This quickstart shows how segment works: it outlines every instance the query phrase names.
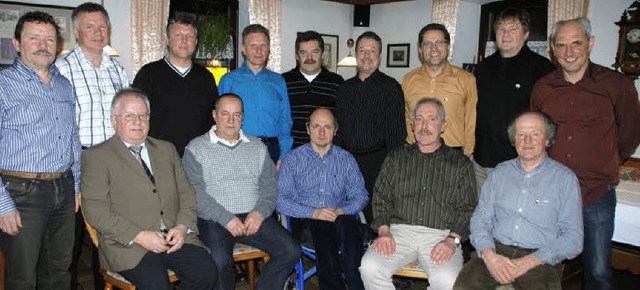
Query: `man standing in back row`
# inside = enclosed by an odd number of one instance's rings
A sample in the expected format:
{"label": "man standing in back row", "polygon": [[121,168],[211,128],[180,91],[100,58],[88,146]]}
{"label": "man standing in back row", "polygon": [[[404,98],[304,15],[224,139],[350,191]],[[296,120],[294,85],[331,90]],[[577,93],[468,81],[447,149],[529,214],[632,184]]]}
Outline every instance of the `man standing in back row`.
{"label": "man standing in back row", "polygon": [[291,109],[291,113],[293,124],[291,131],[294,148],[305,144],[310,141],[306,125],[311,112],[317,108],[324,107],[333,110],[336,102],[338,88],[344,81],[341,75],[331,72],[323,67],[324,57],[324,41],[321,35],[315,31],[309,31],[298,34],[295,44],[297,66],[288,72],[282,74],[286,82]]}
{"label": "man standing in back row", "polygon": [[441,135],[448,146],[462,150],[465,155],[470,156],[473,152],[475,141],[475,129],[477,94],[475,77],[466,71],[450,64],[448,60],[450,45],[450,35],[444,25],[435,23],[424,26],[419,33],[418,50],[422,66],[408,73],[402,80],[402,86],[405,96],[405,111],[407,138],[407,142],[411,144],[415,143],[411,128],[411,115],[418,100],[424,97],[433,97],[439,99],[443,104],[446,110],[448,118],[447,123],[447,130]]}
{"label": "man standing in back row", "polygon": [[480,191],[487,177],[498,163],[515,158],[517,154],[507,135],[507,127],[517,114],[529,109],[531,91],[536,81],[543,76],[554,70],[553,64],[546,58],[530,50],[526,44],[529,33],[530,22],[528,13],[522,10],[508,8],[499,13],[494,26],[496,34],[497,51],[480,63],[476,77],[478,93],[477,114],[475,136],[475,149],[473,155],[473,160],[478,192]]}
{"label": "man standing in back row", "polygon": [[[86,2],[75,8],[72,13],[73,34],[77,43],[73,50],[57,59],[56,65],[60,71],[72,84],[75,90],[76,98],[76,118],[79,128],[80,140],[84,149],[98,144],[110,138],[114,133],[114,129],[109,121],[111,104],[113,98],[117,91],[129,86],[129,78],[123,66],[103,50],[110,40],[110,33],[111,25],[108,13],[104,7],[96,3]],[[76,217],[74,248],[71,268],[72,278],[72,289],[77,289],[77,266],[80,258],[85,225],[83,215],[77,212]],[[92,245],[92,263],[94,282],[94,288],[101,290],[104,286],[104,282],[99,270],[99,265],[97,248]]]}
{"label": "man standing in back row", "polygon": [[[406,135],[403,111],[403,94],[399,83],[394,79],[379,71],[382,43],[381,39],[376,33],[369,31],[359,36],[356,42],[357,75],[345,82],[339,89],[336,110],[336,116],[341,125],[340,129],[337,134],[337,145],[353,154],[359,166],[365,181],[365,186],[369,194],[370,201],[373,188],[384,160],[388,153],[394,149],[403,145]],[[373,218],[370,202],[363,211],[368,224]]]}
{"label": "man standing in back row", "polygon": [[584,247],[582,253],[585,289],[607,290],[613,288],[611,265],[611,252],[616,202],[615,188],[619,181],[619,167],[633,152],[640,142],[640,132],[637,127],[640,122],[640,104],[636,90],[630,78],[591,62],[589,58],[595,40],[591,33],[591,26],[589,20],[582,18],[556,22],[552,29],[550,43],[561,67],[539,80],[534,87],[531,98],[531,108],[548,114],[558,128],[556,144],[550,149],[550,156],[570,168],[578,177],[582,193],[584,228]]}
{"label": "man standing in back row", "polygon": [[241,96],[246,114],[242,128],[246,134],[258,137],[268,148],[270,157],[278,169],[282,158],[292,148],[291,128],[292,122],[286,84],[282,76],[266,68],[270,52],[270,42],[269,31],[260,24],[251,24],[244,29],[242,35],[242,52],[246,61],[237,69],[221,77],[219,91],[220,95],[231,93]]}
{"label": "man standing in back row", "polygon": [[179,16],[170,20],[166,28],[166,41],[168,48],[168,55],[161,59],[143,66],[136,76],[132,86],[140,89],[148,94],[151,105],[150,136],[172,142],[182,158],[186,145],[194,138],[207,132],[213,124],[213,118],[211,114],[214,108],[214,102],[218,95],[214,77],[209,71],[191,60],[198,42],[197,24],[191,16]]}

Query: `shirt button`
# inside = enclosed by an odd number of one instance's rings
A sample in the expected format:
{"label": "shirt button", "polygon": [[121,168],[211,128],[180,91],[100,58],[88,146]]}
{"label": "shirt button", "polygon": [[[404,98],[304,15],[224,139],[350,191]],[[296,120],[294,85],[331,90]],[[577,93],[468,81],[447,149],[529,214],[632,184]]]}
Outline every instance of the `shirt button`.
{"label": "shirt button", "polygon": [[572,157],[572,155],[571,154],[567,154],[567,159],[571,159]]}
{"label": "shirt button", "polygon": [[522,212],[522,208],[520,208],[519,207],[518,212]]}
{"label": "shirt button", "polygon": [[568,140],[572,140],[573,138],[572,134],[571,136],[570,134],[567,138]]}
{"label": "shirt button", "polygon": [[515,228],[516,230],[520,228],[516,225]]}
{"label": "shirt button", "polygon": [[421,205],[425,205],[424,201],[423,203],[422,201]]}

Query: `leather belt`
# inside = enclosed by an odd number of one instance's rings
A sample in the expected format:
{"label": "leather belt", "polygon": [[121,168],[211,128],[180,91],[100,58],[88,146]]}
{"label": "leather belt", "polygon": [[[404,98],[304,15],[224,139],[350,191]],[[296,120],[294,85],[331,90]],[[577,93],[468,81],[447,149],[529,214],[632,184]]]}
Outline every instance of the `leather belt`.
{"label": "leather belt", "polygon": [[62,177],[66,176],[67,172],[53,173],[38,173],[24,172],[4,170],[0,170],[0,174],[4,175],[9,176],[27,179],[34,179],[49,180],[58,179]]}

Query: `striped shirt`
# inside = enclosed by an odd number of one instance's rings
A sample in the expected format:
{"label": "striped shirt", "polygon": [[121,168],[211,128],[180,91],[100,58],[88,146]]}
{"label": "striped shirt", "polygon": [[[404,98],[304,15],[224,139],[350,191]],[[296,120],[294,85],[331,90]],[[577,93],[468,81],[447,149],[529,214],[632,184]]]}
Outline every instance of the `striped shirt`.
{"label": "striped shirt", "polygon": [[279,213],[298,218],[311,218],[315,209],[324,208],[342,209],[345,214],[356,214],[365,207],[369,200],[363,177],[354,157],[345,150],[333,145],[322,158],[308,143],[291,151],[284,157],[278,175],[278,196],[275,204]]}
{"label": "striped shirt", "polygon": [[385,160],[375,185],[372,204],[374,216],[372,226],[376,229],[382,225],[401,224],[416,225],[441,230],[448,229],[460,235],[464,241],[468,236],[470,219],[477,202],[477,193],[473,167],[469,158],[463,155],[461,151],[447,147],[441,139],[442,146],[432,153],[424,153],[420,152],[417,145],[406,145],[395,150],[389,154]]}
{"label": "striped shirt", "polygon": [[333,110],[336,102],[338,88],[344,81],[341,75],[328,71],[324,66],[318,74],[310,83],[297,67],[287,72],[282,74],[285,80],[287,86],[289,101],[291,108],[291,115],[293,123],[291,133],[293,140],[293,147],[302,146],[310,141],[306,128],[306,123],[312,111],[319,107],[324,107]]}
{"label": "striped shirt", "polygon": [[[44,84],[38,74],[31,68],[17,58],[12,65],[0,71],[0,139],[0,169],[14,171],[41,173],[51,173],[64,172],[71,168],[74,175],[76,192],[79,188],[80,159],[81,149],[78,134],[78,128],[75,122],[73,88],[67,79],[63,77],[54,65],[49,67],[50,79],[49,84]],[[0,186],[0,217],[16,209],[13,200],[5,187]]]}
{"label": "striped shirt", "polygon": [[62,56],[56,61],[56,65],[62,74],[71,82],[75,89],[76,99],[76,120],[79,126],[79,132],[82,145],[88,147],[101,143],[116,134],[110,122],[111,106],[112,99],[118,90],[129,87],[129,80],[126,72],[121,64],[103,52],[102,62],[99,68],[95,67],[84,54],[80,47],[76,45],[75,49]]}
{"label": "striped shirt", "polygon": [[383,149],[389,152],[405,143],[406,133],[404,111],[405,107],[402,89],[399,83],[394,79],[377,70],[363,81],[357,76],[345,81],[341,86],[338,92],[338,97],[336,105],[336,115],[339,122],[339,128],[337,135],[336,144],[353,154],[377,151]]}

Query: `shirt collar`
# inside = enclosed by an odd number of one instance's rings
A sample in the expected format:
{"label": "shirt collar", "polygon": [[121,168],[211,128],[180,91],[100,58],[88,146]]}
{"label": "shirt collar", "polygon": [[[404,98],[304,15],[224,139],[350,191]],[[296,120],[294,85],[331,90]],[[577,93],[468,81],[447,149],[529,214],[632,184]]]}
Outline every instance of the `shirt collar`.
{"label": "shirt collar", "polygon": [[240,130],[239,135],[239,139],[233,142],[229,142],[226,140],[218,137],[215,133],[215,131],[217,127],[215,124],[209,132],[210,142],[215,144],[216,143],[220,143],[224,145],[230,146],[234,146],[240,141],[249,143],[250,141],[244,134],[242,130]]}
{"label": "shirt collar", "polygon": [[[14,60],[14,65],[18,72],[28,75],[37,77],[37,79],[40,79],[40,77],[34,69],[23,62],[22,61],[18,55]],[[52,79],[58,75],[60,74],[54,61],[49,67],[50,78]]]}
{"label": "shirt collar", "polygon": [[[86,57],[86,55],[79,45],[79,44],[76,43],[76,45],[73,51],[77,54],[80,61],[86,63],[84,64],[91,65],[92,68],[94,66],[93,65],[90,60]],[[111,58],[103,49],[102,53],[102,57],[101,61],[100,68],[107,68],[113,66],[113,63],[110,61],[107,61],[111,59]]]}
{"label": "shirt collar", "polygon": [[[447,60],[444,61],[444,66],[442,72],[437,76],[433,78],[437,78],[443,76],[452,76],[453,74],[453,69],[451,65]],[[421,65],[420,69],[427,77],[431,78],[430,74],[429,74],[425,65]]]}

